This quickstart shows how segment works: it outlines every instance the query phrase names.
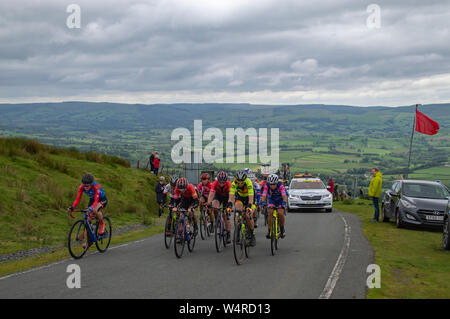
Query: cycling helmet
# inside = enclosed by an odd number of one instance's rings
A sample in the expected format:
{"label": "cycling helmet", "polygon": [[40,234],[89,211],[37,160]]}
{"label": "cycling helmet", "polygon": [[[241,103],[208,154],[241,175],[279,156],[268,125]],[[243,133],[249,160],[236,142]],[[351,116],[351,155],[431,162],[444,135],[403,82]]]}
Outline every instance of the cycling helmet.
{"label": "cycling helmet", "polygon": [[249,168],[245,168],[244,170],[247,175],[251,173],[251,169]]}
{"label": "cycling helmet", "polygon": [[82,184],[92,184],[94,181],[94,177],[90,174],[85,174],[82,178]]}
{"label": "cycling helmet", "polygon": [[246,172],[243,170],[239,170],[236,175],[236,180],[239,182],[244,182],[246,180],[247,176]]}
{"label": "cycling helmet", "polygon": [[209,180],[210,179],[210,175],[207,173],[203,173],[201,176],[201,178],[202,180],[207,179]]}
{"label": "cycling helmet", "polygon": [[188,182],[186,178],[182,177],[183,178],[179,178],[177,182],[177,188],[181,191],[186,189],[188,185]]}
{"label": "cycling helmet", "polygon": [[217,176],[217,180],[220,182],[225,183],[228,179],[227,173],[223,171],[222,171],[220,172],[219,172]]}
{"label": "cycling helmet", "polygon": [[165,177],[163,176],[162,175],[159,179],[159,180],[164,182],[165,181]]}
{"label": "cycling helmet", "polygon": [[178,176],[174,175],[172,176],[171,176],[170,180],[170,184],[174,185],[176,184],[178,180]]}
{"label": "cycling helmet", "polygon": [[270,184],[277,184],[279,180],[277,175],[276,174],[272,174],[267,178],[267,182]]}

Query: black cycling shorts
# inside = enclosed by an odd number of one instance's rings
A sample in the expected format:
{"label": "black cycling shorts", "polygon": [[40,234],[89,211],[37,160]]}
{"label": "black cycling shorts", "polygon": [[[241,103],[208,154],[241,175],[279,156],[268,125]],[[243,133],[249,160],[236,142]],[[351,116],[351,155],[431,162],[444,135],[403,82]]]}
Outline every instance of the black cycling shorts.
{"label": "black cycling shorts", "polygon": [[[102,206],[102,208],[105,208],[108,202],[107,198],[105,197],[102,198],[101,199],[100,197],[99,202]],[[92,200],[91,198],[88,205],[90,208],[94,202],[93,198]]]}
{"label": "black cycling shorts", "polygon": [[185,198],[183,197],[180,202],[179,207],[186,210],[195,203],[195,199],[191,198]]}
{"label": "black cycling shorts", "polygon": [[222,205],[225,207],[227,204],[229,199],[229,195],[224,196],[220,196],[216,192],[213,200],[217,200],[219,202],[219,206]]}
{"label": "black cycling shorts", "polygon": [[239,200],[240,201],[242,202],[244,206],[248,205],[249,201],[249,197],[248,196],[244,197],[243,197],[236,193],[235,198],[235,202]]}

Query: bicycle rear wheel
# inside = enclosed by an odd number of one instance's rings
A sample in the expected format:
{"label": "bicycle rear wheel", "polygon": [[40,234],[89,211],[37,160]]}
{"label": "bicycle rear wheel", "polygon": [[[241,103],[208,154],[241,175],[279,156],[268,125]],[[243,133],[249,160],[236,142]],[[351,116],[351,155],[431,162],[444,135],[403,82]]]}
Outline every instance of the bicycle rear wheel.
{"label": "bicycle rear wheel", "polygon": [[103,235],[99,235],[99,222],[97,222],[96,227],[96,237],[97,239],[95,243],[98,251],[101,253],[105,252],[108,248],[110,244],[112,235],[112,228],[110,219],[104,215],[103,220],[105,224],[105,231]]}
{"label": "bicycle rear wheel", "polygon": [[207,222],[206,218],[204,214],[204,213],[203,209],[200,216],[200,231],[201,239],[204,240],[206,239],[207,233]]}
{"label": "bicycle rear wheel", "polygon": [[234,256],[235,260],[238,265],[241,265],[244,259],[245,253],[245,237],[242,236],[242,225],[239,221],[234,229],[233,242],[233,248]]}
{"label": "bicycle rear wheel", "polygon": [[176,226],[174,248],[175,254],[177,258],[181,258],[184,250],[185,244],[185,230],[184,219],[180,217]]}
{"label": "bicycle rear wheel", "polygon": [[68,249],[71,256],[75,259],[79,259],[83,257],[89,247],[88,232],[85,225],[83,220],[77,220],[72,226],[69,232],[68,237]]}
{"label": "bicycle rear wheel", "polygon": [[206,224],[205,222],[207,232],[207,236],[210,237],[214,232],[214,226],[211,221],[209,214],[209,212],[207,212],[206,219],[205,217],[206,221]]}

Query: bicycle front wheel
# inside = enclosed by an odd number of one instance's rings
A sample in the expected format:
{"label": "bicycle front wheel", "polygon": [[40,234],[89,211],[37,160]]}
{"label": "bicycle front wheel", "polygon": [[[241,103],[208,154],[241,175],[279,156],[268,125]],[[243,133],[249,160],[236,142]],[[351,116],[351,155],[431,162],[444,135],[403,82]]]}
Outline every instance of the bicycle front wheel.
{"label": "bicycle front wheel", "polygon": [[167,218],[166,219],[164,234],[164,241],[166,249],[169,249],[171,245],[172,240],[174,235],[172,227],[173,221],[172,223],[173,217],[169,214]]}
{"label": "bicycle front wheel", "polygon": [[234,256],[235,260],[238,265],[241,265],[244,259],[245,253],[245,236],[243,236],[242,231],[242,224],[238,223],[235,228],[234,230],[233,241],[233,246]]}
{"label": "bicycle front wheel", "polygon": [[196,240],[195,231],[193,229],[194,227],[193,222],[190,228],[189,236],[188,247],[189,252],[193,252]]}
{"label": "bicycle front wheel", "polygon": [[101,253],[105,252],[109,246],[111,241],[112,233],[112,228],[110,219],[104,215],[103,220],[105,224],[105,230],[104,234],[100,235],[99,234],[99,222],[97,222],[96,229],[96,237],[97,239],[95,243],[98,251]]}
{"label": "bicycle front wheel", "polygon": [[185,230],[184,219],[180,218],[176,226],[174,248],[175,254],[177,258],[181,258],[184,250],[185,244]]}
{"label": "bicycle front wheel", "polygon": [[88,232],[85,225],[83,220],[77,220],[72,226],[69,232],[68,239],[68,249],[71,256],[75,259],[79,259],[83,257],[89,247]]}
{"label": "bicycle front wheel", "polygon": [[223,224],[222,220],[219,215],[216,222],[215,233],[215,242],[216,250],[219,254],[223,249],[223,243],[222,234]]}
{"label": "bicycle front wheel", "polygon": [[275,255],[275,251],[277,248],[277,223],[274,216],[273,218],[272,216],[271,231],[271,253],[273,257]]}

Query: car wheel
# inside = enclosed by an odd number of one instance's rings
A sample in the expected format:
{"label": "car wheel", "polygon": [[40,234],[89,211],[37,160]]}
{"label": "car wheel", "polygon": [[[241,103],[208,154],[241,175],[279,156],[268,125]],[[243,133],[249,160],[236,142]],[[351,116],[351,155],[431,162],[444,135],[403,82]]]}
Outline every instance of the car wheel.
{"label": "car wheel", "polygon": [[395,216],[396,220],[396,227],[398,228],[402,228],[404,227],[404,223],[402,219],[401,214],[397,208]]}
{"label": "car wheel", "polygon": [[447,218],[444,224],[443,231],[443,248],[447,250],[450,250],[450,218]]}
{"label": "car wheel", "polygon": [[389,222],[389,217],[386,216],[385,209],[384,205],[382,205],[381,212],[381,218],[382,222]]}

